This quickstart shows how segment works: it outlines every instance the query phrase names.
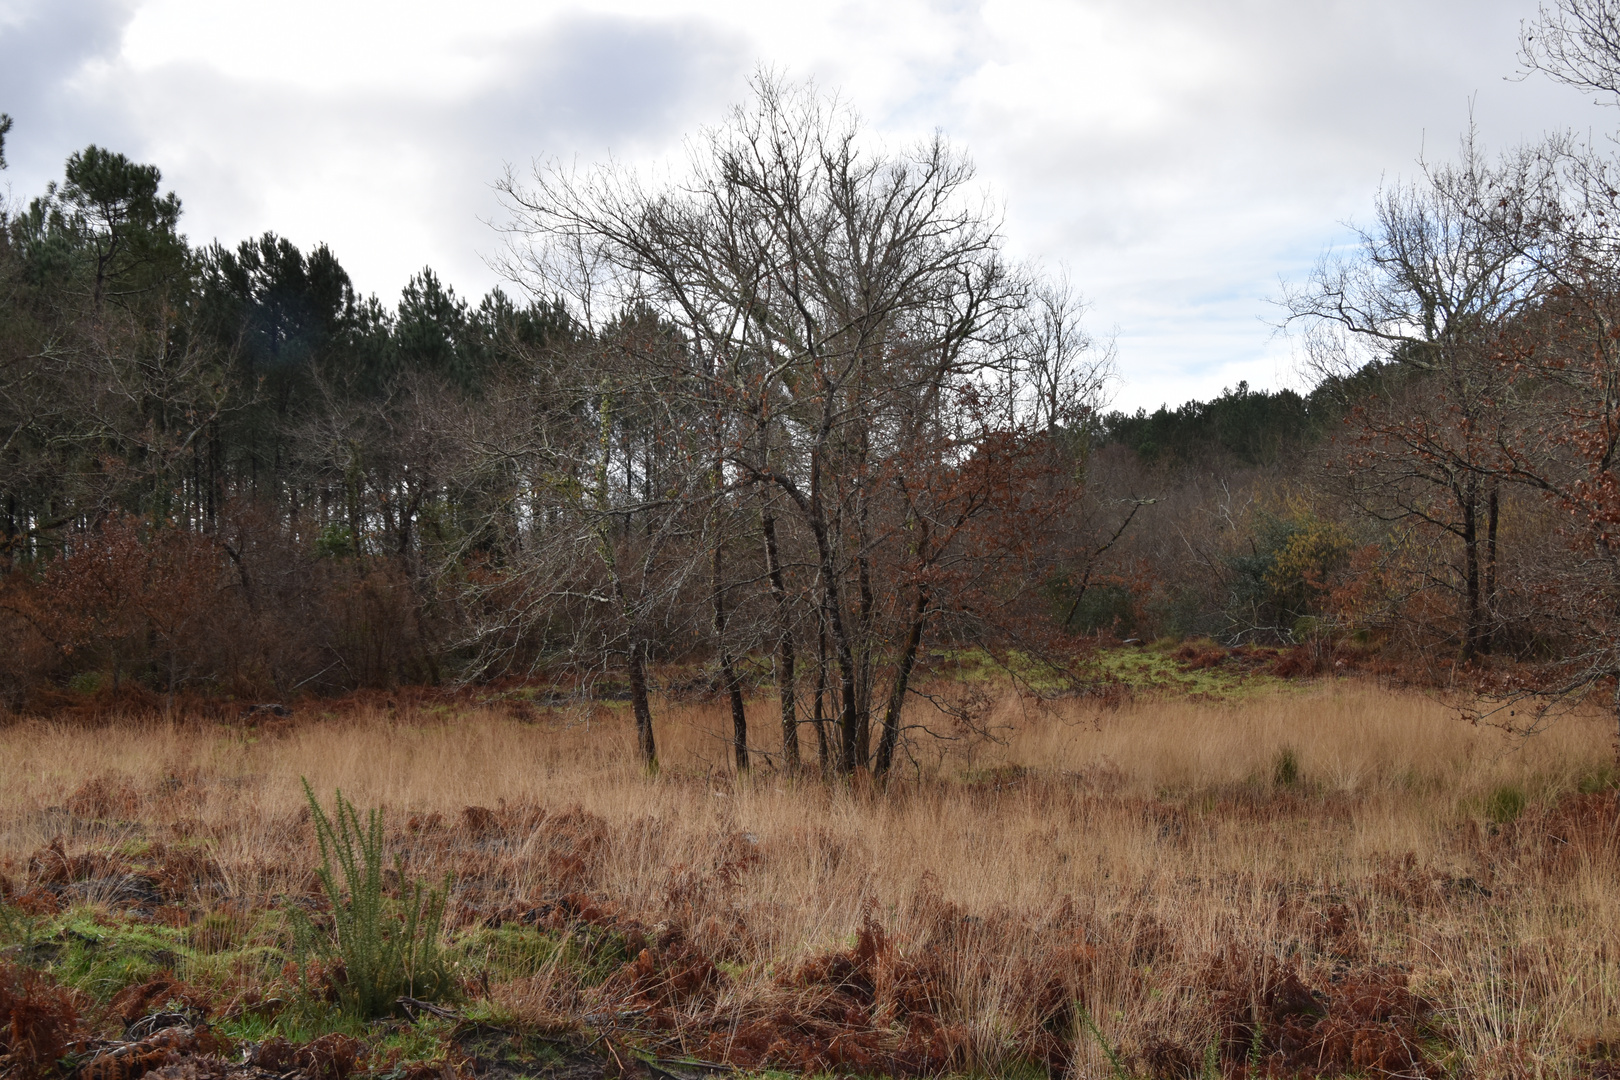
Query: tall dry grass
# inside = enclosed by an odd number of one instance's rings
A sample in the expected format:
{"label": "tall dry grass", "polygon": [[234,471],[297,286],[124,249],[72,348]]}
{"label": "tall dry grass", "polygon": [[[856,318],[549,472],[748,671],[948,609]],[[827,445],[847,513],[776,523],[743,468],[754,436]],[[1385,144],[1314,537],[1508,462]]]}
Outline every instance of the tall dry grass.
{"label": "tall dry grass", "polygon": [[[1603,792],[1612,763],[1611,729],[1602,717],[1570,716],[1529,742],[1466,724],[1440,702],[1341,682],[1229,705],[1158,700],[1104,712],[1076,701],[1039,706],[1009,695],[991,719],[1002,741],[916,742],[905,776],[886,792],[791,781],[764,768],[740,783],[725,767],[728,715],[717,705],[668,704],[659,712],[663,773],[641,774],[626,718],[611,708],[522,719],[497,706],[462,713],[371,710],[252,732],[211,725],[112,725],[91,730],[31,721],[0,729],[0,865],[22,886],[32,852],[61,837],[70,851],[132,836],[205,838],[217,872],[203,903],[262,903],[309,888],[310,842],[299,781],[389,810],[390,825],[426,875],[454,869],[463,924],[569,892],[598,897],[655,931],[678,923],[693,946],[728,965],[724,992],[706,1003],[710,1054],[728,1050],[712,1018],[729,1015],[733,1036],[780,1007],[785,974],[816,953],[845,948],[863,926],[880,925],[899,956],[931,963],[949,998],[938,1010],[963,1031],[963,1064],[995,1070],[1044,1054],[1060,1036],[1076,1055],[1059,1066],[1098,1075],[1097,1047],[1054,1020],[1052,994],[1076,1001],[1145,1069],[1176,1070],[1213,1041],[1232,1059],[1242,1017],[1289,970],[1319,991],[1392,972],[1436,1008],[1424,1030],[1434,1060],[1479,1075],[1562,1075],[1578,1069],[1576,1047],[1619,1037],[1620,863],[1613,792]],[[546,1013],[586,1007],[582,989],[540,977],[492,991],[511,1008]]]}

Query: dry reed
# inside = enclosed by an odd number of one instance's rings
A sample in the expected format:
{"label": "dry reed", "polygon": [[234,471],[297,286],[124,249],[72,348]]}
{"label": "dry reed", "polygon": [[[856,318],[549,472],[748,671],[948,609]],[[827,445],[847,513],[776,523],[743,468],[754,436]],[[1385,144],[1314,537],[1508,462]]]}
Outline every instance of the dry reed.
{"label": "dry reed", "polygon": [[[1614,796],[1606,788],[1612,735],[1601,717],[1571,716],[1529,742],[1466,724],[1440,702],[1343,681],[1226,704],[1158,700],[1102,711],[1077,700],[1040,705],[1009,695],[992,718],[1003,741],[917,742],[905,776],[885,792],[792,781],[763,767],[741,782],[724,769],[726,713],[716,705],[667,703],[659,715],[664,771],[653,780],[640,773],[623,713],[604,707],[532,717],[499,705],[458,712],[370,709],[251,731],[205,724],[74,726],[24,721],[0,730],[0,863],[21,889],[42,872],[37,852],[58,840],[68,857],[126,836],[206,838],[212,867],[193,884],[198,907],[265,905],[309,889],[310,841],[298,779],[386,809],[397,843],[426,875],[457,872],[456,918],[463,927],[547,911],[637,928],[664,950],[663,984],[630,966],[593,992],[554,965],[489,992],[509,1008],[539,1017],[633,1003],[668,1014],[664,1037],[692,1052],[779,1063],[792,1009],[814,1017],[829,1001],[814,964],[884,952],[888,976],[870,975],[863,1023],[925,1031],[931,1048],[876,1061],[1006,1071],[1025,1061],[1100,1076],[1106,1065],[1074,1023],[1074,1002],[1146,1073],[1193,1073],[1202,1048],[1216,1045],[1230,1073],[1270,1056],[1294,1069],[1313,1052],[1319,1065],[1499,1075],[1570,1075],[1615,1042],[1620,911]],[[807,1066],[860,1066],[861,1056],[811,1024],[803,1038],[824,1040]],[[678,992],[675,954],[721,965]],[[1309,1024],[1316,1042],[1290,1049],[1288,1033]],[[1344,1026],[1342,1046],[1331,1044],[1321,1013]]]}

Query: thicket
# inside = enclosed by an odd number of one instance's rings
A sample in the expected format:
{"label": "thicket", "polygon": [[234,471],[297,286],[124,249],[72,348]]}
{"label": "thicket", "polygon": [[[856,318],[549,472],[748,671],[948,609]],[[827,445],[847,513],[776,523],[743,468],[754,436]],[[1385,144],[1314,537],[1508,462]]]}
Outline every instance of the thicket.
{"label": "thicket", "polygon": [[[392,309],[357,295],[334,254],[267,235],[234,248],[190,246],[157,169],[94,146],[69,160],[62,184],[5,213],[0,268],[4,384],[0,386],[3,687],[12,708],[47,709],[78,694],[257,697],[425,682],[566,674],[567,686],[614,683],[632,697],[647,765],[657,765],[649,695],[651,664],[701,665],[733,705],[737,767],[765,757],[796,769],[802,728],[823,768],[888,767],[899,745],[911,671],[942,643],[1055,656],[1048,584],[1060,569],[1096,560],[1082,549],[1108,522],[1087,517],[1083,423],[1095,412],[1109,359],[1082,330],[1077,296],[1003,256],[995,221],[971,200],[972,165],[940,140],[884,155],[865,149],[853,121],[808,91],[761,82],[754,105],[711,134],[709,160],[681,201],[606,171],[591,185],[554,171],[505,189],[512,215],[511,277],[535,300],[519,307],[498,290],[473,307],[424,269]],[[750,736],[745,702],[769,668],[780,738]]]}
{"label": "thicket", "polygon": [[[561,691],[628,695],[648,767],[658,762],[649,688],[706,689],[730,702],[735,764],[887,770],[908,730],[902,718],[917,669],[961,649],[1048,667],[1045,683],[1085,683],[1074,657],[1110,639],[1178,637],[1372,651],[1433,674],[1520,665],[1502,686],[1557,695],[1595,688],[1617,673],[1613,373],[1613,161],[1562,136],[1494,158],[1466,139],[1457,160],[1382,190],[1358,242],[1283,295],[1280,319],[1300,330],[1313,385],[1307,393],[1234,388],[1211,400],[1131,414],[1105,411],[1114,355],[1084,331],[1080,297],[1043,273],[1007,260],[996,220],[974,198],[971,162],[940,139],[889,151],[867,141],[852,117],[809,90],[761,79],[748,105],[700,136],[680,185],[663,187],[615,166],[505,179],[508,286],[472,304],[424,268],[391,306],[357,293],[334,253],[267,235],[232,247],[190,244],[157,168],[90,146],[37,198],[0,207],[0,691],[10,709],[44,711],[98,696],[172,709],[178,697],[257,699],[421,683],[546,678]],[[1602,79],[1546,59],[1559,76],[1602,91]]]}

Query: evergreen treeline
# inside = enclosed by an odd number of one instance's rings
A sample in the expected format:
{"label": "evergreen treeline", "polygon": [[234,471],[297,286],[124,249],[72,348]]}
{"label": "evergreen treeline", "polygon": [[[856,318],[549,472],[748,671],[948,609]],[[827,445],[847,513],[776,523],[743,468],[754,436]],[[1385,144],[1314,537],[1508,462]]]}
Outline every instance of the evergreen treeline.
{"label": "evergreen treeline", "polygon": [[[226,687],[245,693],[289,693],[299,684],[327,689],[442,676],[440,643],[429,643],[420,590],[422,545],[444,540],[456,521],[436,471],[439,449],[422,417],[435,401],[472,399],[571,329],[556,304],[515,305],[498,290],[473,306],[426,268],[412,278],[393,308],[358,294],[336,256],[324,245],[306,253],[273,233],[229,248],[192,246],[180,232],[181,200],[162,190],[159,170],[96,146],[70,157],[61,183],[0,217],[0,558],[10,589],[8,685],[14,701],[44,674]],[[123,559],[94,582],[68,568],[119,554]],[[158,615],[183,599],[196,607],[170,627]],[[229,566],[235,590],[215,578]]]}
{"label": "evergreen treeline", "polygon": [[1329,426],[1342,412],[1334,395],[1324,388],[1304,397],[1292,390],[1256,391],[1243,382],[1207,402],[1191,400],[1175,408],[1162,406],[1150,414],[1143,408],[1132,414],[1112,411],[1099,418],[1096,432],[1103,443],[1127,446],[1146,462],[1183,465],[1216,457],[1245,466],[1272,466],[1310,449],[1328,434]]}

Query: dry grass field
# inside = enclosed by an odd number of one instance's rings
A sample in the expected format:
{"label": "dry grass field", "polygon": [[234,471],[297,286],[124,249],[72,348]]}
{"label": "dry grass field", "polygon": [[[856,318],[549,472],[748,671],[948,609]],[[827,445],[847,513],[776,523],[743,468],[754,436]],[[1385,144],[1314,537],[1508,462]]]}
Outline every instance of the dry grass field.
{"label": "dry grass field", "polygon": [[[1620,879],[1611,727],[1603,717],[1569,717],[1527,742],[1471,725],[1427,697],[1343,681],[1258,694],[1232,704],[1156,699],[1105,711],[1077,699],[1038,707],[1009,694],[994,716],[1002,741],[920,742],[907,774],[884,792],[789,780],[764,768],[740,782],[726,770],[721,705],[667,703],[659,712],[663,772],[651,779],[637,770],[629,725],[617,710],[366,708],[245,728],[199,723],[72,726],[25,720],[0,729],[0,845],[7,959],[16,987],[30,966],[50,973],[90,1029],[177,1001],[213,1010],[216,1035],[246,1045],[319,1033],[285,1003],[317,984],[292,960],[283,911],[296,904],[318,909],[313,828],[299,780],[385,810],[390,844],[414,876],[455,879],[445,922],[461,990],[456,1021],[574,1041],[626,1069],[629,1054],[801,1072],[1039,1076],[1357,1075],[1491,1077],[1620,1075]],[[435,1060],[433,1076],[481,1068],[451,1041],[412,1043],[394,1020],[386,1029],[344,1028],[372,1054],[343,1064],[403,1078],[413,1057]],[[26,1072],[14,1033],[11,1066]]]}

